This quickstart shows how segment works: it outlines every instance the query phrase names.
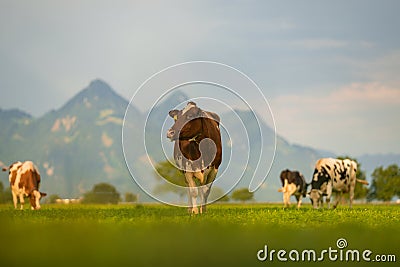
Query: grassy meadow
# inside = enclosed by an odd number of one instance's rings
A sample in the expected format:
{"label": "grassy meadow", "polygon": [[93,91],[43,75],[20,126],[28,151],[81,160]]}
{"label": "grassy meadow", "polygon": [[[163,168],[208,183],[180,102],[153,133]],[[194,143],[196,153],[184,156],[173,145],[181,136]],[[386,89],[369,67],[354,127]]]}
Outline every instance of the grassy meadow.
{"label": "grassy meadow", "polygon": [[[375,254],[394,254],[398,263],[400,259],[400,206],[392,205],[357,205],[352,209],[342,206],[335,210],[313,210],[310,205],[305,205],[299,210],[294,208],[283,209],[281,205],[269,204],[211,204],[206,215],[192,216],[188,215],[186,209],[158,204],[118,205],[48,205],[44,204],[41,210],[33,211],[26,208],[22,211],[13,209],[10,205],[0,205],[0,236],[1,240],[0,259],[0,266],[150,266],[264,266],[268,265],[293,266],[297,262],[263,261],[257,260],[257,252],[266,245],[271,249],[299,250],[310,249],[318,250],[336,248],[336,241],[340,238],[345,238],[348,243],[348,249],[370,250]],[[340,266],[347,265],[352,266],[379,265],[375,262],[333,262],[325,260],[323,265]],[[385,262],[378,266],[399,266],[394,262]],[[306,262],[307,265],[320,266],[321,262]]]}

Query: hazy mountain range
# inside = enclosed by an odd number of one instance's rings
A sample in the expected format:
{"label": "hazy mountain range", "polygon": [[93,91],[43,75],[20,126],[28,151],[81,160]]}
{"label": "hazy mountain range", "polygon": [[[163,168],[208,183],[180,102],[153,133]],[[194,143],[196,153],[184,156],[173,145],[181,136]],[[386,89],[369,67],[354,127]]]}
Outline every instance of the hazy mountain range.
{"label": "hazy mountain range", "polygon": [[[32,160],[38,165],[42,175],[42,189],[49,194],[56,194],[66,198],[79,197],[86,191],[92,188],[93,184],[101,182],[108,182],[116,186],[120,193],[131,192],[140,193],[142,201],[149,200],[133,181],[126,166],[122,151],[121,140],[121,132],[124,116],[128,101],[120,96],[104,82],[100,80],[93,80],[90,85],[68,101],[60,109],[51,111],[39,118],[34,118],[30,115],[17,109],[9,110],[0,110],[0,163],[6,165],[18,160]],[[314,164],[317,158],[336,155],[327,151],[322,151],[308,147],[292,144],[278,135],[275,160],[265,184],[256,192],[256,201],[281,201],[281,194],[276,191],[280,186],[278,177],[281,170],[286,168],[300,170],[309,182]],[[385,166],[393,163],[400,164],[400,155],[396,154],[364,155],[357,158],[368,175],[378,166]],[[188,97],[180,91],[173,94],[157,106],[158,114],[165,114]],[[144,130],[139,127],[135,128],[135,124],[140,125],[145,116],[136,107],[131,107],[136,115],[134,119],[129,121],[133,133]],[[223,123],[232,123],[233,128],[241,126],[235,124],[232,113],[220,114]],[[152,169],[138,164],[141,168],[146,169],[149,183],[158,183],[152,174]],[[273,134],[272,128],[262,122],[261,126],[264,133]],[[237,111],[240,117],[245,120],[251,115],[246,111]],[[149,126],[158,137],[160,126],[155,124]],[[247,129],[250,138],[256,130],[250,123]],[[0,180],[4,185],[8,183],[7,174],[3,173]],[[249,181],[244,179],[237,187],[246,186]],[[139,153],[134,155],[139,163],[143,156]],[[161,156],[153,160],[163,160]],[[232,139],[241,139],[232,135]],[[272,147],[263,147],[264,150]],[[228,139],[223,136],[223,141]]]}

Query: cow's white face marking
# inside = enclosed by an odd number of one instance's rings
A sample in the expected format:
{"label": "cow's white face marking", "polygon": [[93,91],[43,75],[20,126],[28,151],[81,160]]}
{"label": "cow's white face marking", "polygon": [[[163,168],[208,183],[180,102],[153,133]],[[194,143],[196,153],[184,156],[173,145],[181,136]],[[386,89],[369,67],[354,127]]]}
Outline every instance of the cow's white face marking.
{"label": "cow's white face marking", "polygon": [[35,209],[40,209],[41,207],[40,208],[40,203],[41,193],[39,191],[35,190],[34,189],[33,194],[35,199],[35,203],[36,205]]}
{"label": "cow's white face marking", "polygon": [[322,196],[321,192],[319,190],[313,189],[312,189],[310,193],[310,198],[312,202],[313,208],[318,208],[320,200],[321,200]]}

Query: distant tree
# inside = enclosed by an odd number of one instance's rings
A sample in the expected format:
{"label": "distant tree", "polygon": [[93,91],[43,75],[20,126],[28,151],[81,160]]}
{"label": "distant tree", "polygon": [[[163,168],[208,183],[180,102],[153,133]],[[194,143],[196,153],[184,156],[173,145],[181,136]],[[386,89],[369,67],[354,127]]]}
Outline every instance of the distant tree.
{"label": "distant tree", "polygon": [[212,187],[211,190],[208,200],[215,199],[218,197],[223,196],[216,201],[220,202],[226,202],[230,201],[230,197],[226,194],[224,196],[224,193],[222,189],[218,187]]}
{"label": "distant tree", "polygon": [[373,200],[373,199],[385,201],[389,201],[395,196],[400,197],[400,171],[399,167],[395,164],[389,166],[385,169],[381,166],[375,169],[372,175],[373,180],[367,197],[369,201]]}
{"label": "distant tree", "polygon": [[125,200],[125,202],[137,202],[138,198],[138,195],[136,194],[134,194],[130,192],[126,192],[124,196]]}
{"label": "distant tree", "polygon": [[3,183],[0,181],[0,203],[5,203],[5,195]]}
{"label": "distant tree", "polygon": [[117,204],[120,200],[120,195],[119,193],[114,186],[107,183],[100,183],[95,185],[94,185],[92,190],[86,193],[85,193],[83,198],[82,203],[88,203],[107,204]]}
{"label": "distant tree", "polygon": [[[365,199],[367,196],[368,192],[368,188],[364,185],[360,183],[356,183],[355,189],[354,192],[354,199]],[[357,164],[357,170],[356,175],[357,179],[364,180],[366,180],[366,172],[361,169],[361,163],[359,163],[357,159],[346,156],[340,156],[342,157],[338,157],[338,159],[350,159],[356,162]],[[345,195],[346,198],[349,198],[349,195]]]}
{"label": "distant tree", "polygon": [[47,203],[52,204],[56,203],[56,200],[61,198],[60,197],[60,196],[56,194],[53,194],[49,196],[46,200]]}
{"label": "distant tree", "polygon": [[12,197],[11,190],[8,186],[8,188],[4,188],[4,186],[2,182],[0,180],[0,203],[7,203],[12,202]]}
{"label": "distant tree", "polygon": [[168,160],[157,163],[156,167],[157,177],[160,178],[159,176],[163,177],[163,178],[171,183],[181,186],[186,186],[185,179],[185,177],[182,171],[177,168]]}
{"label": "distant tree", "polygon": [[243,188],[233,191],[233,192],[231,196],[232,199],[238,201],[244,202],[247,201],[254,200],[254,194],[253,192],[249,192],[247,188]]}
{"label": "distant tree", "polygon": [[168,161],[163,161],[156,164],[155,169],[155,177],[159,180],[159,184],[154,188],[154,193],[157,194],[169,193],[169,192],[177,194],[181,198],[186,194],[186,190],[181,190],[174,186],[169,183],[181,186],[186,187],[185,179],[184,174],[169,161]]}

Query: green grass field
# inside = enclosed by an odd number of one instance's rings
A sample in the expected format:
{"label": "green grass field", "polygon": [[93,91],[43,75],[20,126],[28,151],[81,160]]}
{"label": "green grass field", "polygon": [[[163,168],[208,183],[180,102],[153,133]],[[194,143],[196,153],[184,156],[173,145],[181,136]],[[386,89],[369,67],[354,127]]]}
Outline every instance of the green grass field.
{"label": "green grass field", "polygon": [[[276,259],[262,262],[257,259],[257,252],[267,244],[269,249],[290,251],[294,249],[298,250],[313,249],[317,252],[330,247],[337,249],[336,242],[339,238],[346,238],[348,245],[346,249],[371,250],[374,254],[395,255],[398,264],[400,260],[400,206],[376,205],[356,205],[352,210],[342,206],[335,210],[313,210],[309,205],[305,205],[299,210],[294,208],[284,209],[280,205],[264,204],[241,205],[237,204],[210,204],[207,215],[189,216],[186,209],[161,205],[117,205],[103,206],[76,205],[43,205],[41,211],[15,210],[9,205],[0,205],[0,236],[1,240],[0,259],[0,266],[176,266],[265,266],[270,265],[290,266],[299,264],[292,261],[282,262]],[[339,266],[346,264],[350,266],[379,265],[375,262],[350,262],[330,261],[326,257],[324,264]],[[384,262],[378,266],[399,266],[394,262]],[[302,262],[316,266],[322,262]]]}

